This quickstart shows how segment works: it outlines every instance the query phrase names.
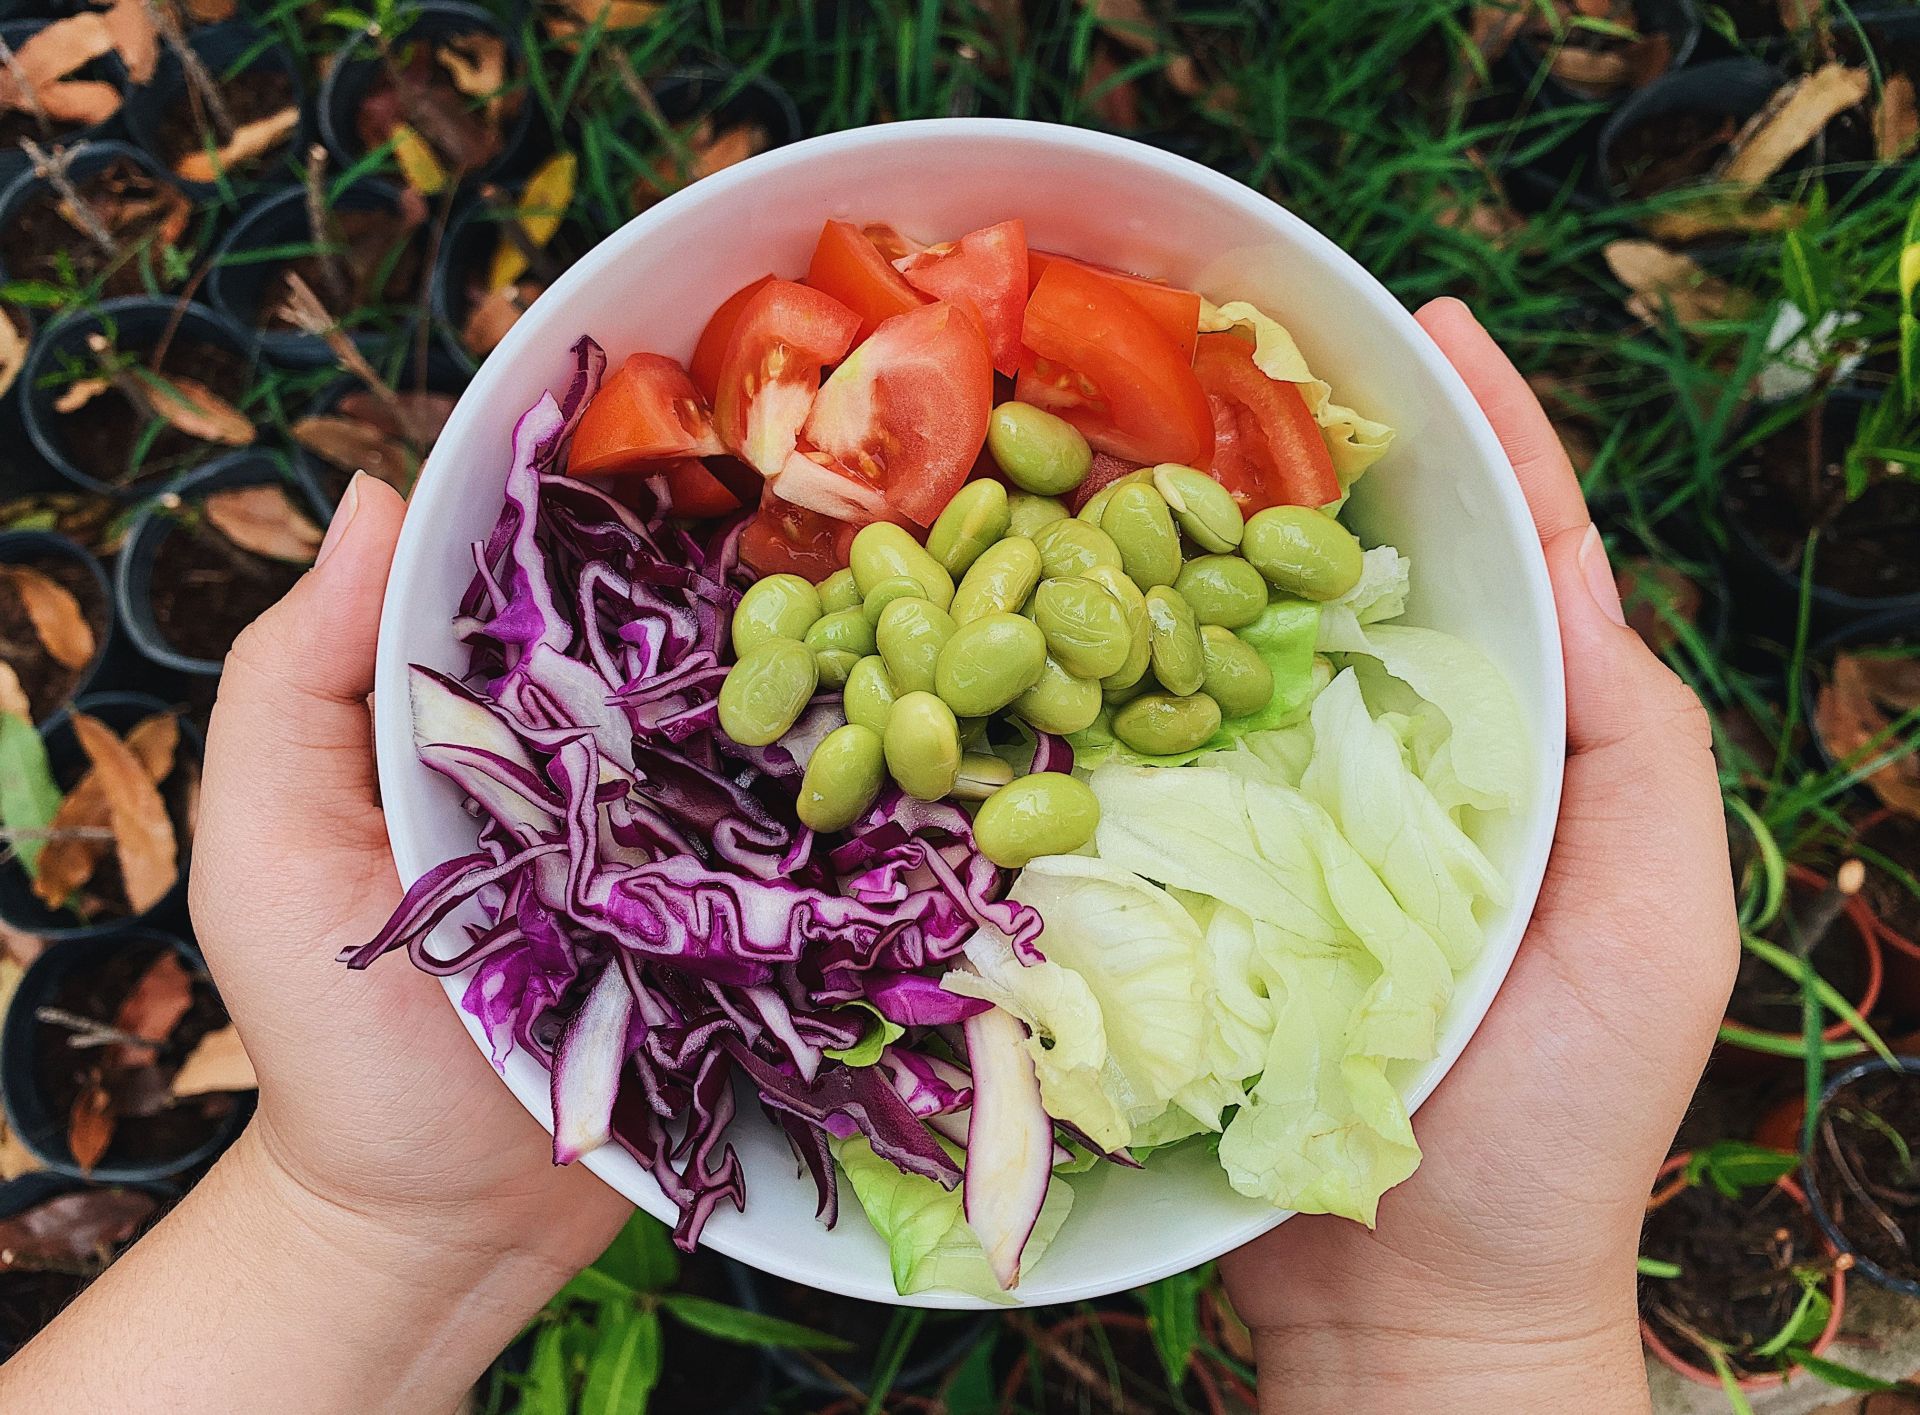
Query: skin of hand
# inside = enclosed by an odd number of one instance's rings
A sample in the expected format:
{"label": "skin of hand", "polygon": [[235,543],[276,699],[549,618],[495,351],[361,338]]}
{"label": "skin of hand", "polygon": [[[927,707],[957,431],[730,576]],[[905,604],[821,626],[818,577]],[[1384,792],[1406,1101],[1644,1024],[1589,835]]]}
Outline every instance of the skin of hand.
{"label": "skin of hand", "polygon": [[1263,1410],[1312,1411],[1646,1410],[1648,1401],[1636,1324],[1635,1265],[1645,1200],[1707,1058],[1737,967],[1739,947],[1725,828],[1706,715],[1695,697],[1625,626],[1607,557],[1558,436],[1523,378],[1459,300],[1441,299],[1417,314],[1487,414],[1523,486],[1548,562],[1565,653],[1569,748],[1560,818],[1545,881],[1521,949],[1490,1012],[1460,1060],[1414,1119],[1425,1158],[1416,1174],[1382,1199],[1375,1231],[1329,1216],[1297,1216],[1221,1262],[1231,1299],[1255,1333]]}

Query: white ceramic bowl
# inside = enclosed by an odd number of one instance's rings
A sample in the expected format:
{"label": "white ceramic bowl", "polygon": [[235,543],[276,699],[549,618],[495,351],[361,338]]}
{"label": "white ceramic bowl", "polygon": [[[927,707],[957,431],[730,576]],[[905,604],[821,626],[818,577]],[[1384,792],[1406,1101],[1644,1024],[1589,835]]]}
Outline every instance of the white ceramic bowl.
{"label": "white ceramic bowl", "polygon": [[[1505,976],[1537,894],[1558,810],[1564,731],[1561,651],[1544,562],[1519,488],[1491,428],[1436,347],[1391,294],[1321,234],[1243,185],[1155,148],[1067,127],[998,119],[898,122],[790,145],[704,180],[628,223],[568,271],[517,324],[462,397],[415,490],[387,592],[379,642],[376,745],[388,828],[401,879],[410,882],[442,860],[472,849],[473,827],[451,786],[415,761],[407,717],[406,664],[465,667],[448,624],[472,571],[469,543],[484,538],[498,516],[513,423],[548,388],[563,388],[573,340],[589,333],[617,360],[638,349],[687,358],[707,317],[723,297],[767,271],[798,276],[827,217],[886,222],[931,239],[1019,215],[1034,245],[1165,277],[1217,299],[1249,299],[1284,322],[1338,397],[1399,430],[1391,453],[1359,482],[1349,518],[1366,542],[1389,541],[1412,558],[1414,591],[1406,621],[1452,632],[1480,645],[1508,677],[1532,733],[1533,784],[1524,810],[1486,829],[1481,842],[1513,886],[1513,903],[1490,922],[1485,953],[1460,985],[1442,1024],[1438,1059],[1404,1077],[1409,1103],[1423,1101],[1463,1050]],[[1092,1298],[1189,1268],[1255,1237],[1287,1216],[1232,1192],[1217,1167],[1195,1151],[1135,1173],[1108,1166],[1076,1182],[1076,1205],[1064,1230],[1017,1290],[1029,1306]],[[749,1178],[746,1212],[718,1211],[703,1233],[711,1247],[766,1271],[862,1299],[938,1307],[986,1305],[958,1294],[895,1295],[884,1248],[848,1194],[833,1232],[813,1219],[815,1196],[777,1131],[746,1105],[732,1130]],[[674,1209],[627,1153],[609,1144],[583,1162],[642,1208],[671,1221]],[[548,1073],[522,1050],[509,1060],[504,1079],[531,1113],[551,1128]],[[446,981],[456,1007],[464,979]]]}

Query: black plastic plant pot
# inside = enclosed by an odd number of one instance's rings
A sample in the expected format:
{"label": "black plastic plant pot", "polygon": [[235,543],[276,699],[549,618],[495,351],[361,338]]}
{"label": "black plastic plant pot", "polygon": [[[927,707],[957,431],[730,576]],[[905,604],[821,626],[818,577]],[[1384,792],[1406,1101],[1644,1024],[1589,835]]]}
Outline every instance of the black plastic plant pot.
{"label": "black plastic plant pot", "polygon": [[[1802,666],[1801,701],[1810,717],[1834,659],[1848,650],[1905,647],[1920,655],[1920,603],[1910,607],[1872,615],[1850,624],[1812,645]],[[1836,770],[1843,764],[1834,757],[1824,735],[1816,730],[1808,734],[1819,762],[1827,770]],[[1881,753],[1871,749],[1860,755],[1869,759]],[[1898,744],[1887,744],[1880,750],[1891,750]]]}
{"label": "black plastic plant pot", "polygon": [[[1846,1219],[1860,1208],[1858,1191],[1846,1182],[1833,1147],[1826,1145],[1823,1130],[1827,1114],[1838,1094],[1855,1083],[1881,1076],[1906,1077],[1906,1087],[1916,1094],[1909,1104],[1920,1112],[1920,1057],[1897,1057],[1895,1066],[1877,1058],[1858,1063],[1830,1079],[1821,1098],[1812,1152],[1804,1159],[1802,1170],[1805,1192],[1816,1223],[1838,1251],[1852,1259],[1852,1271],[1873,1284],[1908,1297],[1920,1297],[1920,1280],[1894,1274],[1862,1249],[1862,1242]],[[1897,1176],[1877,1173],[1871,1177],[1875,1187],[1893,1183]],[[1863,1224],[1874,1221],[1863,1217]]]}
{"label": "black plastic plant pot", "polygon": [[[31,112],[10,109],[0,120],[0,184],[8,183],[29,170],[31,162],[20,146],[22,139],[35,141],[50,152],[57,145],[72,148],[89,141],[110,138],[122,129],[122,114],[118,112],[99,124],[43,129]],[[0,38],[14,53],[52,21],[45,12],[33,17],[0,19]],[[102,58],[83,66],[70,77],[111,84],[120,77],[120,67],[110,59]],[[14,7],[14,13],[31,8],[23,4]]]}
{"label": "black plastic plant pot", "polygon": [[[471,369],[437,341],[430,346],[424,364],[410,357],[392,381],[392,387],[403,396],[420,392],[445,395],[457,400],[471,379]],[[297,444],[292,455],[302,463],[305,479],[329,516],[338,504],[355,471],[371,469],[348,465],[335,465],[304,445]],[[322,417],[340,412],[343,401],[352,396],[379,403],[358,380],[344,376],[324,386],[301,412],[301,418]]]}
{"label": "black plastic plant pot", "polygon": [[[179,871],[173,887],[149,909],[136,914],[105,912],[87,919],[70,909],[52,910],[34,893],[30,881],[17,857],[0,862],[0,922],[53,943],[109,936],[135,925],[186,926],[186,880],[191,846],[183,826],[190,816],[204,752],[204,738],[185,715],[179,717],[179,737],[174,770],[159,788],[175,819]],[[70,790],[88,768],[88,760],[72,728],[71,713],[85,712],[122,737],[139,721],[157,714],[177,711],[175,705],[144,693],[92,693],[78,699],[42,725],[40,733],[53,778],[63,791]]]}
{"label": "black plastic plant pot", "polygon": [[[124,397],[116,390],[106,390],[73,417],[60,413],[55,404],[76,379],[92,376],[98,364],[88,345],[89,335],[104,333],[119,351],[147,355],[167,340],[166,372],[194,378],[235,401],[251,380],[254,362],[253,341],[248,332],[206,304],[132,295],[69,312],[40,330],[20,375],[23,385],[22,414],[30,444],[62,478],[84,491],[130,500],[151,492],[159,481],[180,471],[175,459],[206,460],[219,450],[168,428],[148,444]],[[136,469],[133,457],[144,448],[147,456]]]}
{"label": "black plastic plant pot", "polygon": [[[6,484],[9,494],[15,495],[56,489],[64,484],[28,443],[21,414],[22,391],[18,374],[0,394],[0,445],[11,449],[6,469]],[[23,306],[0,303],[0,318],[11,322],[16,332],[29,346],[38,333],[39,324],[32,311]]]}
{"label": "black plastic plant pot", "polygon": [[[507,222],[514,220],[513,202],[471,202],[455,216],[442,241],[430,288],[430,306],[435,327],[448,357],[469,377],[477,369],[485,354],[476,355],[463,337],[469,316],[485,288],[490,264],[503,242],[509,241]],[[536,250],[545,268],[531,269],[521,278],[545,287],[595,245],[594,235],[579,221],[567,215],[550,240]]]}
{"label": "black plastic plant pot", "polygon": [[4,1037],[0,1037],[0,1089],[11,1131],[52,1172],[102,1183],[156,1183],[208,1163],[230,1144],[250,1116],[251,1104],[237,1093],[195,1098],[147,1117],[121,1117],[107,1150],[90,1170],[82,1170],[67,1139],[72,1100],[57,1079],[71,1030],[37,1015],[45,1007],[93,1017],[100,1002],[117,1003],[107,990],[132,986],[145,966],[167,949],[176,953],[194,983],[194,1000],[168,1048],[179,1046],[182,1030],[193,1029],[203,1035],[226,1022],[198,951],[175,936],[150,929],[126,929],[48,949],[25,971],[7,1011]]}
{"label": "black plastic plant pot", "polygon": [[[276,364],[293,369],[324,368],[338,362],[323,338],[277,322],[273,313],[284,293],[283,276],[289,270],[299,273],[324,304],[354,304],[349,294],[330,294],[323,256],[311,227],[304,187],[286,187],[262,196],[238,218],[210,260],[205,287],[207,302],[240,327],[253,331],[261,356]],[[336,218],[348,221],[401,212],[403,192],[380,179],[361,179],[336,195],[329,208]],[[417,226],[405,242],[375,268],[389,273],[379,283],[404,295],[417,281],[417,266],[425,260],[425,229]],[[360,352],[375,360],[395,342],[406,340],[412,311],[396,309],[383,327],[347,327]],[[337,313],[355,320],[368,312],[364,306]],[[290,258],[270,253],[292,249],[311,252]]]}
{"label": "black plastic plant pot", "polygon": [[297,168],[311,140],[309,111],[300,66],[288,51],[248,24],[233,22],[194,30],[188,43],[219,90],[237,127],[266,119],[291,107],[302,115],[290,135],[270,152],[209,179],[182,174],[178,167],[188,157],[208,151],[191,90],[177,55],[165,48],[150,84],[127,86],[123,120],[130,137],[192,195],[201,201],[241,191]]}
{"label": "black plastic plant pot", "polygon": [[75,595],[95,635],[95,648],[90,662],[73,670],[48,659],[56,686],[51,692],[22,676],[35,723],[46,721],[75,698],[122,680],[134,664],[131,653],[116,625],[112,584],[99,560],[82,546],[61,534],[43,531],[0,532],[0,565],[33,567],[49,575]]}
{"label": "black plastic plant pot", "polygon": [[[1716,141],[1721,151],[1747,120],[1757,113],[1786,81],[1786,76],[1774,66],[1753,58],[1727,58],[1671,71],[1630,96],[1616,109],[1598,134],[1598,179],[1615,199],[1644,199],[1693,184],[1706,178]],[[1644,136],[1696,141],[1701,161],[1650,180],[1645,175],[1657,169],[1640,163],[1637,150]],[[1789,160],[1784,171],[1804,166],[1808,158],[1804,150]]]}
{"label": "black plastic plant pot", "polygon": [[[71,1176],[38,1170],[0,1184],[0,1220],[9,1220],[70,1194],[122,1191],[139,1197],[121,1206],[110,1222],[101,1220],[100,1244],[110,1261],[142,1235],[179,1196],[174,1186],[166,1184],[93,1185]],[[14,1267],[0,1273],[0,1362],[10,1357],[90,1283],[93,1278],[84,1273]]]}
{"label": "black plastic plant pot", "polygon": [[[92,270],[72,260],[75,252],[91,255],[92,249],[62,217],[40,230],[33,209],[43,207],[49,211],[62,199],[50,184],[29,169],[19,173],[0,190],[0,281],[18,279],[57,280],[65,263],[72,263],[84,281]],[[66,173],[75,186],[84,188],[90,179],[118,164],[137,172],[158,186],[185,190],[145,152],[125,142],[98,139],[72,149]],[[125,298],[149,292],[148,276],[157,277],[163,290],[173,283],[147,259],[124,259],[117,267],[101,261],[102,291],[111,298]],[[7,259],[8,251],[47,261],[45,268],[21,267]]]}
{"label": "black plastic plant pot", "polygon": [[[771,1346],[767,1353],[783,1382],[823,1396],[843,1397],[848,1381],[863,1389],[870,1387],[875,1373],[872,1363],[883,1335],[902,1309],[843,1296],[740,1267],[741,1305],[854,1341],[853,1350],[818,1354],[843,1379],[835,1380],[822,1373],[811,1359],[791,1350]],[[894,1390],[910,1393],[932,1389],[971,1350],[995,1319],[990,1313],[927,1311],[923,1325],[910,1345],[891,1385]]]}
{"label": "black plastic plant pot", "polygon": [[[382,65],[372,33],[364,30],[350,38],[332,58],[316,98],[318,136],[342,171],[357,166],[371,147],[361,136],[357,122],[363,103],[375,95]],[[515,74],[524,74],[526,58],[517,36],[486,9],[458,0],[426,0],[401,7],[389,42],[399,49],[414,41],[435,42],[480,32],[500,37],[506,44],[509,93],[515,92]],[[464,175],[468,181],[484,181],[519,174],[532,164],[538,145],[533,141],[538,103],[522,84],[515,111],[502,122],[500,151],[489,161]]]}
{"label": "black plastic plant pot", "polygon": [[[181,513],[211,492],[257,485],[284,485],[297,507],[324,525],[329,515],[328,502],[305,464],[284,454],[251,450],[226,455],[174,481],[132,522],[114,567],[116,607],[129,638],[147,659],[191,678],[218,678],[233,638],[298,579],[302,567],[288,565],[270,577],[243,571],[232,560],[237,551],[207,544],[217,533],[190,526]],[[223,587],[218,580],[223,573],[230,575]]]}
{"label": "black plastic plant pot", "polygon": [[[1502,61],[1516,83],[1529,88],[1538,77],[1540,97],[1548,104],[1591,104],[1618,105],[1630,95],[1628,90],[1605,91],[1572,82],[1546,69],[1553,50],[1523,28]],[[1642,34],[1665,36],[1670,54],[1664,73],[1681,70],[1688,62],[1701,36],[1701,16],[1694,0],[1633,0]]]}

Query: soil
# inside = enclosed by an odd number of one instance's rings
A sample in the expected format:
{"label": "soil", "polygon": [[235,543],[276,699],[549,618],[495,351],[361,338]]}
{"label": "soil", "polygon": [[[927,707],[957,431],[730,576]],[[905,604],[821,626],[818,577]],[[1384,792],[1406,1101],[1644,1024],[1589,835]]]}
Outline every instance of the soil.
{"label": "soil", "polygon": [[1809,527],[1822,529],[1815,565],[1815,581],[1823,589],[1864,598],[1887,598],[1920,593],[1920,558],[1912,550],[1920,541],[1920,480],[1908,477],[1882,477],[1851,503],[1846,500],[1842,461],[1857,427],[1860,403],[1832,399],[1802,422],[1787,426],[1759,445],[1727,475],[1723,492],[1727,510],[1755,537],[1769,558],[1789,574],[1797,571]]}
{"label": "soil", "polygon": [[[1183,1407],[1168,1393],[1166,1373],[1143,1321],[1070,1319],[1049,1328],[1048,1334],[1065,1360],[1037,1355],[1023,1358],[1010,1377],[1004,1394],[1011,1397],[1011,1408],[1034,1411],[1035,1415],[1058,1415],[1089,1410],[1172,1411],[1182,1409],[1204,1413],[1212,1404],[1197,1378],[1189,1376],[1181,1392]],[[1068,1363],[1092,1372],[1097,1385],[1075,1373]]]}
{"label": "soil", "polygon": [[105,273],[101,291],[107,297],[148,293],[142,269],[150,265],[163,284],[168,283],[157,259],[141,259],[140,249],[185,214],[173,189],[162,185],[129,160],[118,158],[73,185],[116,240],[115,253],[108,255],[60,212],[63,200],[50,186],[43,186],[17,208],[0,233],[0,261],[9,279],[65,284],[67,268],[81,284],[90,284]]}
{"label": "soil", "polygon": [[1858,1079],[1837,1092],[1823,1113],[1810,1163],[1826,1212],[1851,1249],[1896,1277],[1920,1281],[1920,1167],[1914,1163],[1914,1152],[1920,1148],[1920,1078],[1905,1074],[1875,1073]]}
{"label": "soil", "polygon": [[[140,430],[151,420],[148,408],[135,409],[118,389],[111,386],[70,414],[53,413],[54,440],[72,464],[102,482],[136,486],[188,468],[214,454],[214,446],[168,425],[147,443],[137,471],[128,466]],[[169,346],[160,372],[196,378],[222,399],[237,406],[249,386],[250,362],[245,356],[221,347],[189,338],[176,338]],[[122,346],[121,351],[146,360],[153,346]]]}
{"label": "soil", "polygon": [[[291,75],[272,65],[258,65],[227,80],[215,79],[236,128],[271,116],[295,104],[295,94]],[[175,98],[156,124],[155,143],[165,164],[172,170],[188,154],[204,151],[209,135],[219,147],[218,136],[210,123],[199,116],[197,99],[189,86],[182,84]],[[236,164],[232,170],[246,171],[276,160],[292,137],[270,151]]]}
{"label": "soil", "polygon": [[1609,181],[1636,199],[1645,199],[1696,182],[1712,171],[1741,127],[1732,117],[1718,114],[1682,112],[1657,115],[1620,133],[1611,147]]}
{"label": "soil", "polygon": [[152,567],[149,595],[153,620],[166,641],[180,653],[206,660],[221,660],[241,631],[292,587],[306,567],[260,556],[236,546],[208,525],[178,525],[159,541]]}
{"label": "soil", "polygon": [[[183,741],[176,751],[174,769],[159,785],[159,791],[168,809],[177,842],[180,867],[184,872],[192,838],[199,786],[200,764]],[[86,883],[80,887],[66,907],[81,920],[129,917],[132,913],[116,854],[110,848],[101,855]],[[88,767],[81,757],[55,772],[63,795],[73,789]]]}
{"label": "soil", "polygon": [[[138,1103],[134,1094],[139,1079],[156,1069],[162,1082],[171,1078],[200,1039],[228,1023],[228,1016],[208,979],[192,974],[192,1004],[159,1051],[154,1068],[139,1068],[108,1081],[119,1114],[103,1164],[172,1160],[197,1148],[215,1135],[239,1101],[232,1093],[188,1097],[141,1116],[130,1111],[149,1107]],[[111,1024],[122,1004],[162,946],[125,949],[94,968],[70,973],[47,1005]],[[41,1023],[36,1037],[39,1083],[51,1116],[68,1115],[98,1060],[95,1049],[70,1046],[71,1032],[55,1024]]]}
{"label": "soil", "polygon": [[[302,256],[281,266],[268,280],[257,318],[261,329],[288,330],[297,327],[279,314],[290,293],[289,277],[297,275],[335,315],[347,321],[363,315],[369,309],[410,300],[423,271],[422,228],[390,210],[370,210],[337,210],[331,214],[332,230],[313,243],[334,246],[338,252],[331,258],[318,254]],[[344,299],[337,295],[330,265],[345,284]]]}
{"label": "soil", "polygon": [[[664,1341],[666,1359],[647,1409],[654,1415],[718,1415],[722,1412],[750,1410],[763,1393],[763,1358],[752,1349],[700,1333],[668,1316]],[[681,1278],[673,1289],[736,1306],[739,1297],[729,1281],[722,1260],[703,1250],[682,1258]]]}
{"label": "soil", "polygon": [[[1920,897],[1883,869],[1869,866],[1863,893],[1870,907],[1887,928],[1909,942],[1920,944]],[[1862,837],[1862,844],[1887,857],[1916,878],[1920,878],[1920,823],[1899,814],[1889,814]]]}
{"label": "soil", "polygon": [[[47,653],[9,579],[0,579],[0,657],[14,670],[27,696],[34,722],[43,721],[67,701],[87,668],[68,668]],[[98,584],[86,565],[66,557],[51,556],[17,562],[46,576],[73,594],[94,633],[96,645],[103,641],[108,629],[108,606]]]}
{"label": "soil", "polygon": [[[1799,986],[1751,952],[1743,952],[1726,1015],[1729,1020],[1763,1031],[1798,1034],[1802,1026]],[[1812,949],[1809,957],[1819,975],[1850,1001],[1859,1002],[1868,981],[1869,957],[1850,916],[1842,911]],[[1767,931],[1767,939],[1790,952],[1794,946],[1784,918]],[[1809,890],[1794,889],[1792,902],[1802,920],[1817,896]]]}

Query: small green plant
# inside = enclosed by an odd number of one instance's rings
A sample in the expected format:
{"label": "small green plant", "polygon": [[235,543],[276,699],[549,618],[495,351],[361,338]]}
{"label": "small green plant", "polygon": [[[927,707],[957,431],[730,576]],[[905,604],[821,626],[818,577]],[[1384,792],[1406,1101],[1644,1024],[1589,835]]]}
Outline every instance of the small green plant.
{"label": "small green plant", "polygon": [[1920,472],[1920,201],[1915,202],[1908,216],[1894,264],[1899,305],[1894,326],[1898,365],[1898,375],[1861,419],[1844,461],[1847,499],[1856,501],[1872,484],[1893,477],[1911,477]]}

